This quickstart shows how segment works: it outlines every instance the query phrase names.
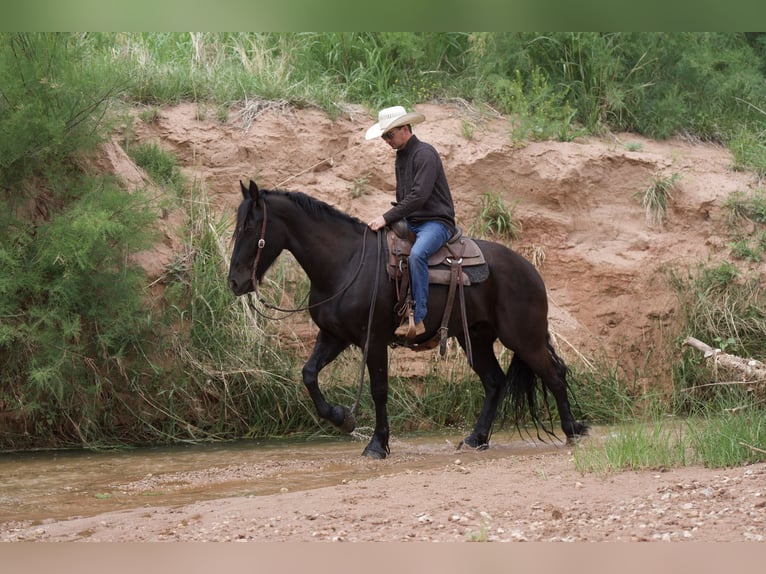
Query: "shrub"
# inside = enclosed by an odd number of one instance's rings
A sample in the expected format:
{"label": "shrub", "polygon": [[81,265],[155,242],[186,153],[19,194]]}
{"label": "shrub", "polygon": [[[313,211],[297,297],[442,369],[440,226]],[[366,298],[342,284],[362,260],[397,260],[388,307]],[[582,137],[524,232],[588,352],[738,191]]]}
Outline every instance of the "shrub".
{"label": "shrub", "polygon": [[522,227],[520,221],[514,218],[514,214],[515,206],[507,206],[501,195],[488,192],[482,195],[481,200],[481,209],[477,219],[471,228],[472,233],[493,236],[511,241],[517,239]]}

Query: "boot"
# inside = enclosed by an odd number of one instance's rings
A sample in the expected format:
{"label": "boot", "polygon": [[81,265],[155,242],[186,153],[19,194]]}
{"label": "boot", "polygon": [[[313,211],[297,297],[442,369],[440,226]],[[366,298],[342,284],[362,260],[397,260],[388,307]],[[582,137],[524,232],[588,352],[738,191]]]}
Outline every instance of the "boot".
{"label": "boot", "polygon": [[401,323],[401,325],[396,329],[395,334],[398,337],[404,337],[408,339],[411,339],[423,334],[425,331],[425,327],[423,322],[413,323],[411,326],[410,321],[406,320]]}

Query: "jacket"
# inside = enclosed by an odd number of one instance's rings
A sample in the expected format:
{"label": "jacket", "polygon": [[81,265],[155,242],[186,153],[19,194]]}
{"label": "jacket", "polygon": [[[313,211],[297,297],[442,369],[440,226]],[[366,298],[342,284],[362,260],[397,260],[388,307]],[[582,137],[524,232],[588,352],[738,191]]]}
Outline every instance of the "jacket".
{"label": "jacket", "polygon": [[404,148],[398,150],[395,163],[396,186],[396,202],[391,209],[383,214],[386,223],[390,224],[404,217],[413,225],[428,220],[436,220],[445,224],[451,233],[455,233],[455,217],[453,201],[440,156],[433,146],[419,140],[416,136],[412,135]]}

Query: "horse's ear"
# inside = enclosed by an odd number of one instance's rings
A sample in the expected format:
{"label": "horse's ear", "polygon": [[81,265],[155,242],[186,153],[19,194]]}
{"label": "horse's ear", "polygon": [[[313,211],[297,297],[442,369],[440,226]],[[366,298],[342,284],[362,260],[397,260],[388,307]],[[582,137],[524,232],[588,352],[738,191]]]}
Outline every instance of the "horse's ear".
{"label": "horse's ear", "polygon": [[259,198],[259,192],[258,188],[256,184],[253,180],[250,180],[249,187],[245,187],[245,186],[240,179],[240,184],[242,193],[244,198],[246,199],[250,198],[253,201],[257,203]]}

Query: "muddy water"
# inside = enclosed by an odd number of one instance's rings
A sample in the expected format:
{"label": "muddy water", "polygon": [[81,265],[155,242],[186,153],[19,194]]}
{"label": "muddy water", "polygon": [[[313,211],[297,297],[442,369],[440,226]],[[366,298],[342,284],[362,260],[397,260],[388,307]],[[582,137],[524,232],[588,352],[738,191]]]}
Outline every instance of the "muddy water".
{"label": "muddy water", "polygon": [[366,441],[346,437],[318,440],[243,441],[234,443],[135,449],[112,452],[91,452],[79,451],[0,454],[0,522],[60,519],[78,516],[91,516],[110,511],[156,506],[173,506],[201,500],[233,496],[260,496],[282,491],[299,491],[405,471],[417,471],[479,458],[495,458],[543,452],[563,448],[561,444],[544,444],[512,434],[495,433],[491,449],[481,452],[455,450],[460,435],[432,434],[392,439],[390,456],[384,461],[372,461],[360,456]]}

